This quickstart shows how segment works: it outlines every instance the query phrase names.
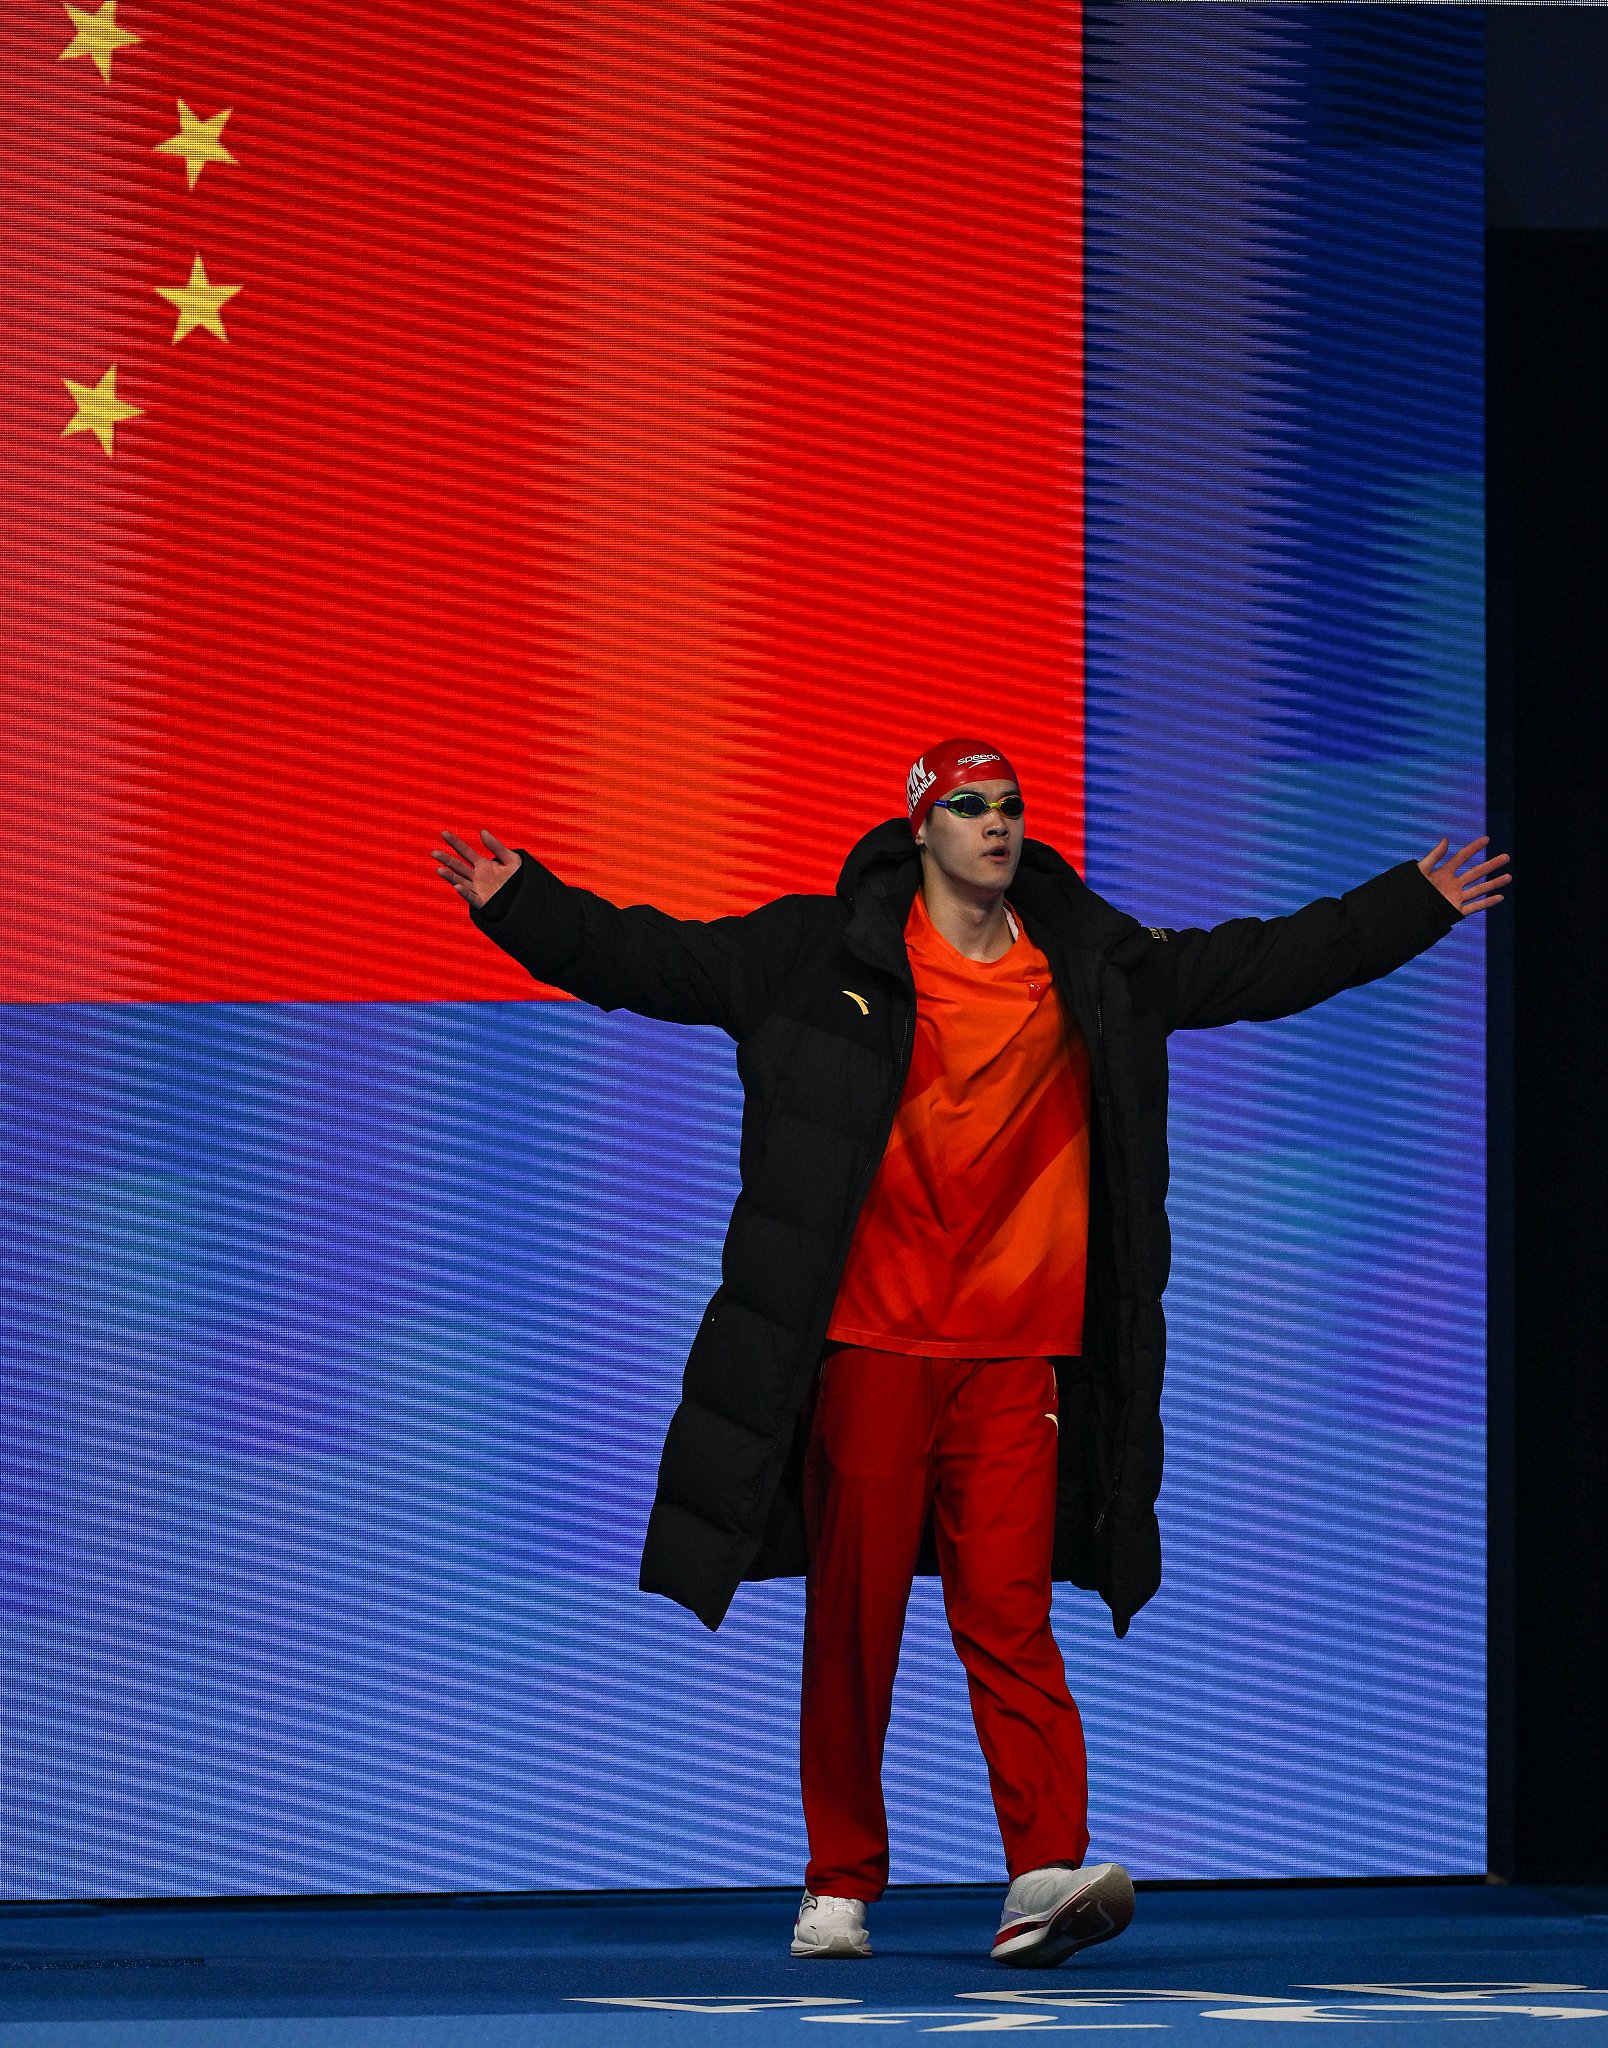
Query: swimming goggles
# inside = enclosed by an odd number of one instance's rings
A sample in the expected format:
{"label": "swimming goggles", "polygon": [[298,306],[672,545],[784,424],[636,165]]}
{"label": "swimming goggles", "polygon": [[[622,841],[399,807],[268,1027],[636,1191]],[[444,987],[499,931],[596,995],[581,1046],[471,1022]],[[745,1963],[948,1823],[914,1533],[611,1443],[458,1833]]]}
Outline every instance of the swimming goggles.
{"label": "swimming goggles", "polygon": [[978,792],[963,791],[933,800],[934,806],[948,809],[954,816],[975,819],[994,809],[1007,819],[1022,817],[1025,808],[1024,800],[1019,792],[1012,791],[994,800],[988,800]]}

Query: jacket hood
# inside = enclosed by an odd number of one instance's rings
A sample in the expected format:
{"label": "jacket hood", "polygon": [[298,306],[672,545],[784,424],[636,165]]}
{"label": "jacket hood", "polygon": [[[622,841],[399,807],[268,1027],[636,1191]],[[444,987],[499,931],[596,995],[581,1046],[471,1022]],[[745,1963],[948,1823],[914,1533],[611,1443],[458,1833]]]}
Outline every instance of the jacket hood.
{"label": "jacket hood", "polygon": [[915,863],[919,870],[919,859],[907,818],[901,816],[888,819],[864,833],[851,849],[842,866],[836,888],[838,895],[851,901],[873,875],[879,872],[890,877],[904,863]]}
{"label": "jacket hood", "polygon": [[[887,952],[886,927],[892,921],[899,955],[903,956],[903,921],[920,881],[921,865],[906,815],[898,815],[870,829],[853,845],[840,871],[835,893],[855,906],[849,932],[861,951]],[[1009,896],[1028,918],[1044,918],[1072,943],[1102,953],[1142,929],[1137,919],[1116,909],[1088,887],[1077,871],[1051,844],[1026,836]]]}

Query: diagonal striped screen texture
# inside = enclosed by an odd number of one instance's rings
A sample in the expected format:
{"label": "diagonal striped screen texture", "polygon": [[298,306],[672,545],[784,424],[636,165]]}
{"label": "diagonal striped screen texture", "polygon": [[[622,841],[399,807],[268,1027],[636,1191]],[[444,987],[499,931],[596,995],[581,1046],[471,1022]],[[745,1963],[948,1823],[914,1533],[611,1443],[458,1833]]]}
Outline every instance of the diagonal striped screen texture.
{"label": "diagonal striped screen texture", "polygon": [[[427,860],[439,829],[490,829],[610,897],[705,916],[831,883],[858,833],[899,809],[908,759],[947,731],[981,729],[1020,764],[1040,835],[1146,923],[1276,914],[1482,828],[1481,31],[1477,10],[593,0],[462,16],[419,0],[341,10],[119,0],[90,22],[29,0],[0,23],[6,521],[0,780],[37,853],[1,907],[0,1897],[25,1898],[795,1883],[806,1857],[796,1778],[800,1583],[745,1586],[718,1634],[634,1583],[659,1450],[735,1192],[739,1098],[727,1039],[593,1010],[538,987],[475,933]],[[1476,1235],[1444,1223],[1483,1210],[1483,919],[1393,976],[1291,1020],[1174,1037],[1164,1587],[1120,1644],[1094,1595],[1059,1587],[1056,1625],[1090,1737],[1094,1848],[1148,1878],[1484,1870],[1484,1271]],[[1002,1878],[1000,1845],[936,1581],[914,1592],[886,1764],[895,1882]]]}

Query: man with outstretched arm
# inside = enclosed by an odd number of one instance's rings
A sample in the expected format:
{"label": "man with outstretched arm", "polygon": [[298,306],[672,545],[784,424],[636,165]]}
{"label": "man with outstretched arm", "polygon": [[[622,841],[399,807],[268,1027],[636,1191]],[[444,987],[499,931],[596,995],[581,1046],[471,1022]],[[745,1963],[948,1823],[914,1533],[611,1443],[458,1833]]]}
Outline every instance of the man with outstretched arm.
{"label": "man with outstretched arm", "polygon": [[1120,1864],[1089,1865],[1084,1736],[1049,1620],[1053,1579],[1098,1590],[1120,1638],[1160,1582],[1162,1292],[1168,1279],[1166,1064],[1171,1031],[1283,1017],[1396,970],[1501,894],[1503,854],[1456,873],[1485,837],[1446,859],[1449,842],[1285,916],[1182,929],[1147,926],[1103,901],[1050,845],[1025,836],[1023,791],[1011,764],[992,744],[956,739],[926,751],[908,771],[905,810],[862,835],[831,894],[785,894],[742,915],[680,921],[650,905],[617,906],[482,831],[483,853],[448,831],[433,858],[479,928],[538,979],[602,1008],[724,1028],[734,1041],[744,1098],[739,1194],[661,1456],[639,1579],[718,1627],[741,1580],[803,1574],[806,1587],[799,1767],[810,1854],[791,1950],[798,1956],[869,1956],[865,1910],[886,1888],[890,1861],[880,1766],[912,1577],[937,1571],[986,1764],[1010,1882],[992,1954],[1010,1965],[1045,1966],[1122,1931],[1132,1917],[1133,1887]]}

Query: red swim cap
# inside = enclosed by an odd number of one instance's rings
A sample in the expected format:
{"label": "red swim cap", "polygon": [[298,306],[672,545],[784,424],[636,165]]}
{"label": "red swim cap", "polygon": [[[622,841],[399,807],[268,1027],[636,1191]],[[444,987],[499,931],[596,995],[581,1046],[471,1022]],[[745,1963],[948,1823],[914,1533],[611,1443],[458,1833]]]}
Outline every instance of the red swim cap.
{"label": "red swim cap", "polygon": [[906,791],[911,831],[913,837],[935,800],[967,782],[996,778],[1017,779],[1009,761],[996,749],[978,740],[952,739],[928,750],[913,763],[907,778]]}

